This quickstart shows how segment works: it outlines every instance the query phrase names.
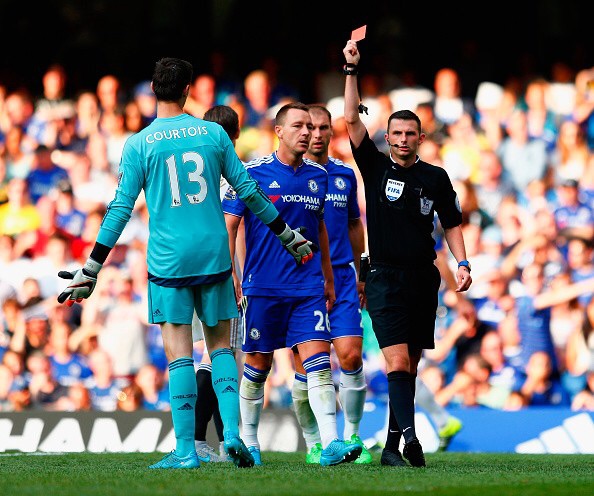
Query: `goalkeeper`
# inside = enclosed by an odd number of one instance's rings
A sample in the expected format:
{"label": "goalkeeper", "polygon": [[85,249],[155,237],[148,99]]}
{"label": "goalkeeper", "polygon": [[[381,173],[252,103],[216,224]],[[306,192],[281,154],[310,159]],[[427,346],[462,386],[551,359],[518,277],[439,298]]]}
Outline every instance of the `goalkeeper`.
{"label": "goalkeeper", "polygon": [[[163,58],[156,63],[151,86],[157,98],[157,117],[152,124],[128,139],[123,149],[114,201],[109,204],[93,249],[83,268],[73,272],[61,271],[58,276],[72,280],[57,301],[70,305],[89,297],[93,291],[101,268],[130,218],[136,200],[143,189],[150,217],[147,255],[149,323],[160,324],[168,362],[172,419],[176,442],[176,449],[148,468],[159,469],[197,468],[199,464],[194,445],[195,406],[197,393],[192,350],[191,324],[194,310],[204,325],[207,346],[211,354],[213,380],[224,425],[224,448],[238,467],[252,467],[255,461],[239,436],[239,407],[237,366],[229,346],[229,320],[238,316],[233,286],[229,240],[221,207],[219,188],[221,175],[226,179],[249,208],[277,237],[294,259],[293,264],[304,264],[313,257],[312,248],[317,248],[283,221],[275,207],[250,176],[239,159],[227,134],[220,125],[190,116],[183,109],[192,79],[193,65],[181,59]],[[274,265],[283,261],[271,260]]]}

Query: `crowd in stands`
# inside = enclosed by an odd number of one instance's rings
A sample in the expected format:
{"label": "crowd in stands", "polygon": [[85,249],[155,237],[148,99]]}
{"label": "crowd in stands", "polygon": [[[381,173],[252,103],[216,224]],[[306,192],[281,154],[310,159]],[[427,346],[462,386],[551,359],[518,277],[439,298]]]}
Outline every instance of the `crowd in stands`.
{"label": "crowd in stands", "polygon": [[[459,72],[447,67],[436,72],[432,89],[392,75],[360,75],[362,102],[369,110],[362,117],[378,146],[385,147],[384,133],[388,116],[396,109],[409,108],[419,114],[427,137],[421,148],[421,159],[448,170],[463,209],[463,230],[474,283],[465,297],[475,311],[459,313],[459,302],[444,276],[436,322],[436,348],[425,352],[420,373],[440,404],[512,410],[533,406],[558,405],[577,410],[594,410],[594,68],[573,69],[557,63],[549,75],[508,81],[505,85],[484,81],[472,98],[463,95]],[[34,95],[26,88],[10,88],[0,83],[0,411],[51,410],[58,411],[168,410],[167,367],[159,326],[147,324],[146,278],[147,210],[140,198],[130,221],[103,268],[93,297],[71,307],[58,304],[56,298],[66,283],[57,276],[58,271],[78,268],[87,258],[116,185],[120,153],[127,138],[155,119],[156,101],[147,80],[127,89],[115,74],[104,75],[92,89],[70,88],[64,68],[53,64],[42,76],[43,95]],[[240,81],[223,81],[208,73],[197,74],[185,110],[199,117],[214,104],[229,104],[239,113],[243,129],[236,148],[243,161],[275,151],[274,116],[282,104],[299,98],[297,91],[277,79],[273,60]],[[342,113],[343,77],[337,67],[317,76],[319,101],[332,112],[334,133],[330,154],[354,166]],[[291,355],[280,350],[277,354],[266,397],[267,406],[290,406],[294,373]],[[369,398],[386,396],[385,369],[365,310],[364,355]],[[435,235],[439,256],[453,273],[457,263],[443,246],[438,221]],[[359,186],[361,212],[366,215],[363,185]],[[200,341],[195,346],[196,364],[204,351]]]}

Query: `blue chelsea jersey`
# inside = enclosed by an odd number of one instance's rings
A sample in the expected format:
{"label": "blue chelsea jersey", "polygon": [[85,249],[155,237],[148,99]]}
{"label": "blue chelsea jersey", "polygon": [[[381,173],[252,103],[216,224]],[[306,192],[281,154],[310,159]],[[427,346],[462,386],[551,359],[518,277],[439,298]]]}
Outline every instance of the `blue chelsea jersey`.
{"label": "blue chelsea jersey", "polygon": [[[292,256],[284,249],[275,235],[257,218],[247,209],[234,190],[230,188],[222,203],[224,212],[245,218],[246,257],[242,284],[243,294],[266,296],[270,295],[285,296],[316,296],[325,294],[320,252],[315,253],[313,259],[304,265],[297,266]],[[275,153],[246,163],[246,168],[275,206],[284,220],[293,228],[301,226],[306,228],[304,236],[319,246],[319,223],[324,217],[324,206],[328,185],[328,175],[324,167],[312,162],[304,162],[296,169],[280,161]]]}
{"label": "blue chelsea jersey", "polygon": [[221,207],[220,192],[221,175],[227,179],[239,196],[267,224],[279,215],[272,203],[262,192],[243,166],[227,134],[220,125],[184,114],[168,118],[157,118],[147,127],[127,140],[123,149],[115,198],[109,205],[97,238],[97,242],[113,247],[129,218],[140,191],[144,190],[149,216],[149,237],[147,255],[149,277],[161,279],[163,285],[179,285],[186,280],[188,284],[210,276],[229,276],[231,265],[228,236]]}
{"label": "blue chelsea jersey", "polygon": [[[332,266],[342,266],[347,265],[353,261],[353,254],[349,234],[349,221],[360,218],[357,190],[357,181],[353,168],[338,159],[330,157],[328,163],[324,166],[328,174],[328,188],[325,200],[324,216],[329,237]],[[307,164],[318,164],[305,158]]]}

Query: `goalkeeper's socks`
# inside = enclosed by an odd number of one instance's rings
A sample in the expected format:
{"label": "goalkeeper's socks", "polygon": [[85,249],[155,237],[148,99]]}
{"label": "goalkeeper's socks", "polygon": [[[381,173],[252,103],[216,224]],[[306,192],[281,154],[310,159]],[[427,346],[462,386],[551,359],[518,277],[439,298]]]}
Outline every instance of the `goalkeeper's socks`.
{"label": "goalkeeper's socks", "polygon": [[388,402],[387,409],[388,407],[389,416],[388,429],[386,442],[385,449],[392,452],[398,452],[401,438],[401,432],[398,423],[395,418],[393,410],[390,404]]}
{"label": "goalkeeper's socks", "polygon": [[252,446],[260,448],[257,435],[261,411],[263,406],[264,396],[264,389],[269,370],[260,370],[246,363],[244,367],[243,377],[240,386],[240,406],[242,425],[242,437],[245,443],[248,447]]}
{"label": "goalkeeper's socks", "polygon": [[171,410],[173,426],[176,439],[176,454],[180,457],[185,457],[195,450],[194,438],[195,428],[195,409],[197,394],[197,390],[193,359],[190,357],[181,357],[169,363],[169,381]]}
{"label": "goalkeeper's socks", "polygon": [[317,443],[321,443],[321,440],[316,418],[309,403],[307,382],[307,378],[305,374],[296,373],[292,389],[292,395],[294,410],[299,424],[301,428],[308,451]]}
{"label": "goalkeeper's socks", "polygon": [[212,372],[212,383],[218,402],[220,415],[223,422],[225,432],[234,435],[239,435],[239,389],[237,367],[233,353],[230,348],[221,348],[211,352]]}
{"label": "goalkeeper's socks", "polygon": [[388,380],[389,400],[396,420],[407,443],[416,437],[414,418],[414,397],[411,385],[411,379],[413,375],[407,372],[399,371],[388,372]]}
{"label": "goalkeeper's socks", "polygon": [[201,363],[196,371],[197,395],[195,414],[195,439],[205,442],[208,424],[213,415],[215,410],[218,410],[218,403],[216,395],[212,385],[212,365],[208,363]]}
{"label": "goalkeeper's socks", "polygon": [[336,419],[336,392],[332,377],[330,365],[330,355],[326,352],[321,352],[303,360],[303,366],[307,374],[307,381],[309,402],[312,410],[316,418],[322,442],[322,445],[325,449],[333,440],[338,438]]}
{"label": "goalkeeper's socks", "polygon": [[355,371],[348,371],[341,368],[339,388],[339,398],[344,414],[344,439],[350,439],[353,434],[359,434],[359,427],[363,414],[367,388],[362,366]]}

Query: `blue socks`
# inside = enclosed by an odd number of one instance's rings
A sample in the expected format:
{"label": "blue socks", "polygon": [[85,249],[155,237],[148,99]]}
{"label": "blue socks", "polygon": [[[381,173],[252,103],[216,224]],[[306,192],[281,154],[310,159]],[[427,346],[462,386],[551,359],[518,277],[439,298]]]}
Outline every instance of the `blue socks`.
{"label": "blue socks", "polygon": [[195,409],[197,394],[197,390],[193,359],[190,357],[182,357],[173,361],[169,365],[169,381],[171,410],[173,426],[176,439],[176,454],[181,457],[185,457],[195,450],[194,438],[195,422]]}

